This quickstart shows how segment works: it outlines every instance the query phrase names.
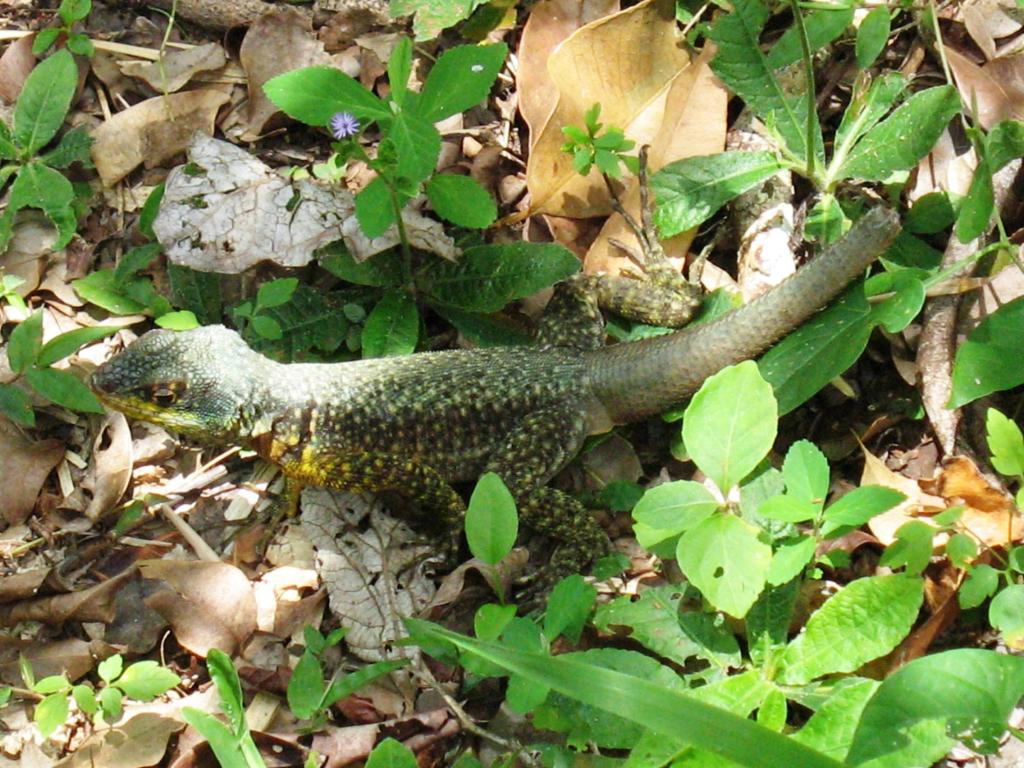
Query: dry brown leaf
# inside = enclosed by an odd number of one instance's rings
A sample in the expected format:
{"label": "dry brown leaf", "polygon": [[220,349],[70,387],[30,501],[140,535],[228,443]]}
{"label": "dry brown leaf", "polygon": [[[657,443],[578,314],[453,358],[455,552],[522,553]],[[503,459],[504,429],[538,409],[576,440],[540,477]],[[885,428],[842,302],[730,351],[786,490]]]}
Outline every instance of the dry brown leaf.
{"label": "dry brown leaf", "polygon": [[322,609],[326,594],[324,590],[315,591],[319,585],[319,577],[314,569],[284,566],[267,571],[253,586],[257,609],[257,627],[259,631],[270,633],[278,637],[288,637],[307,623],[318,627],[315,617]]}
{"label": "dry brown leaf", "polygon": [[32,47],[35,37],[34,33],[9,43],[0,59],[0,100],[12,105],[16,100],[26,79],[38,61],[32,51]]}
{"label": "dry brown leaf", "polygon": [[[728,93],[710,69],[710,62],[714,54],[714,47],[709,44],[692,64],[679,72],[671,83],[653,136],[650,140],[649,171],[654,172],[671,162],[694,156],[712,154],[723,151],[727,132],[726,115]],[[640,249],[635,236],[620,215],[614,213],[608,219],[586,256],[585,269],[588,273],[603,273],[617,274],[631,265],[630,259],[611,243],[613,239]],[[665,252],[669,258],[684,258],[693,237],[693,232],[685,232],[662,242]],[[640,217],[639,185],[636,176],[630,176],[625,193],[620,198],[625,208],[637,221]]]}
{"label": "dry brown leaf", "polygon": [[8,603],[33,597],[44,583],[54,572],[52,568],[40,568],[28,571],[6,575],[0,581],[0,603]]}
{"label": "dry brown leaf", "polygon": [[943,191],[962,196],[967,194],[972,180],[977,161],[973,148],[966,152],[958,153],[957,142],[951,137],[948,127],[941,135],[929,154],[920,161],[917,167],[915,185],[908,195],[909,201],[915,201],[926,194],[936,191]]}
{"label": "dry brown leaf", "polygon": [[964,456],[955,456],[944,462],[935,484],[937,493],[947,500],[949,506],[964,505],[964,511],[957,524],[985,545],[992,547],[1001,546],[1020,541],[1024,533],[1024,522],[1012,496],[991,484],[980,472],[972,460]]}
{"label": "dry brown leaf", "polygon": [[459,723],[447,709],[443,708],[412,715],[406,718],[365,725],[343,727],[329,726],[318,731],[313,736],[312,749],[328,758],[325,768],[340,768],[365,759],[385,734],[414,734],[402,739],[405,746],[415,752],[441,740],[455,735],[460,729]]}
{"label": "dry brown leaf", "polygon": [[55,768],[94,768],[99,765],[108,768],[140,768],[157,764],[164,755],[170,737],[185,726],[183,722],[153,713],[142,713],[115,727],[97,730],[71,754],[55,764]]}
{"label": "dry brown leaf", "polygon": [[690,56],[680,45],[674,15],[674,4],[666,0],[646,0],[635,7],[586,25],[575,32],[556,49],[548,61],[549,72],[559,91],[558,103],[533,145],[527,168],[527,179],[532,198],[530,214],[547,213],[573,217],[601,216],[610,213],[607,192],[596,168],[583,178],[572,168],[572,157],[560,150],[565,139],[560,128],[566,125],[583,125],[585,112],[596,102],[602,105],[601,122],[623,129],[626,135],[640,144],[650,144],[662,126],[666,99],[673,84],[690,62]]}
{"label": "dry brown leaf", "polygon": [[996,40],[1016,34],[1022,27],[1019,11],[1014,0],[971,0],[962,5],[960,11],[966,28],[971,37],[985,54],[986,58],[990,60],[996,57],[997,47]]}
{"label": "dry brown leaf", "polygon": [[84,514],[91,520],[96,520],[111,509],[127,489],[131,476],[133,461],[131,430],[123,414],[116,412],[108,411],[103,424],[98,431],[93,446],[93,461],[90,468],[89,483],[94,494]]}
{"label": "dry brown leaf", "polygon": [[1006,59],[996,59],[983,67],[976,64],[968,58],[952,49],[947,49],[947,58],[963,103],[969,107],[976,103],[977,109],[976,116],[982,127],[988,130],[1002,119],[1024,119],[1024,92],[1021,88],[1024,71],[1024,56],[1017,56]]}
{"label": "dry brown leaf", "polygon": [[20,524],[31,514],[40,491],[50,472],[59,462],[64,454],[64,446],[59,440],[53,439],[37,441],[30,441],[4,418],[0,417],[0,466],[3,470],[0,474],[0,515],[10,524]]}
{"label": "dry brown leaf", "polygon": [[211,42],[190,49],[170,49],[164,53],[162,60],[149,62],[132,61],[120,65],[121,71],[127,76],[141,79],[157,92],[164,94],[177,92],[198,73],[216,70],[226,65],[227,59],[224,50],[219,44]]}
{"label": "dry brown leaf", "polygon": [[196,132],[212,134],[217,112],[230,98],[230,88],[206,88],[197,90],[151,98],[122,111],[93,130],[91,155],[104,186],[112,186],[142,163],[148,168],[154,167],[184,151]]}
{"label": "dry brown leaf", "polygon": [[313,33],[311,19],[294,8],[284,5],[265,14],[250,26],[239,51],[239,62],[247,75],[249,96],[246,131],[241,138],[244,142],[255,140],[266,128],[271,119],[281,111],[265,95],[261,86],[273,77],[298,68],[319,65],[331,66],[336,64],[336,59],[325,52],[324,45]]}
{"label": "dry brown leaf", "polygon": [[105,643],[95,642],[91,643],[75,638],[70,638],[47,642],[36,639],[28,640],[0,636],[0,680],[9,685],[23,685],[18,660],[23,656],[29,661],[37,679],[58,674],[66,674],[72,682],[95,669],[96,658],[104,658],[114,652]]}
{"label": "dry brown leaf", "polygon": [[[907,498],[898,505],[886,512],[871,519],[868,523],[868,528],[884,547],[896,541],[895,533],[903,524],[924,515],[936,514],[947,507],[944,498],[926,493],[916,481],[892,471],[879,459],[862,447],[865,463],[860,482],[861,485],[877,485],[896,490],[904,494]],[[936,546],[944,543],[936,537]]]}
{"label": "dry brown leaf", "polygon": [[56,229],[41,211],[23,209],[16,214],[12,235],[6,250],[0,254],[0,269],[7,275],[14,275],[25,281],[14,290],[20,295],[26,297],[38,288],[43,278],[49,257],[53,252],[53,246],[57,239]]}
{"label": "dry brown leaf", "polygon": [[112,621],[115,611],[114,601],[118,590],[134,575],[134,570],[129,570],[101,583],[86,589],[64,594],[25,601],[0,607],[0,626],[12,626],[22,621],[38,621],[46,624],[57,625],[69,620],[108,622]]}
{"label": "dry brown leaf", "polygon": [[240,570],[226,563],[186,561],[162,559],[139,562],[143,577],[163,580],[169,587],[150,596],[145,602],[168,620],[179,643],[197,656],[205,657],[211,648],[219,648],[230,655],[236,652],[256,629],[256,606],[250,582]]}
{"label": "dry brown leaf", "polygon": [[517,52],[518,60],[517,88],[519,96],[519,110],[530,131],[531,146],[535,141],[545,120],[549,117],[558,100],[558,91],[548,70],[548,59],[554,49],[573,32],[584,25],[619,11],[619,0],[543,0],[534,6],[524,27]]}

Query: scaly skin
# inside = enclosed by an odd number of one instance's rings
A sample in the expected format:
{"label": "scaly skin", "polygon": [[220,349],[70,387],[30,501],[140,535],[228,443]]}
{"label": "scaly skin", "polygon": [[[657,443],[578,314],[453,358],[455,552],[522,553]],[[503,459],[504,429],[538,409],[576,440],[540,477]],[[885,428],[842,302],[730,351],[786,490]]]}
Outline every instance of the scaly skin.
{"label": "scaly skin", "polygon": [[237,334],[217,325],[184,332],[152,331],[95,372],[92,385],[106,404],[131,416],[158,423],[206,442],[246,443],[298,482],[354,490],[395,490],[411,497],[445,524],[456,524],[465,507],[450,484],[496,470],[517,498],[522,518],[529,524],[567,543],[551,562],[555,572],[578,567],[609,544],[602,531],[575,499],[542,486],[571,460],[587,435],[658,413],[681,403],[709,376],[728,365],[753,357],[820,309],[858,275],[885,249],[899,231],[896,215],[879,208],[862,218],[847,237],[760,299],[716,321],[645,341],[594,349],[595,332],[571,347],[551,323],[547,345],[541,347],[447,351],[335,364],[278,364],[249,349]]}

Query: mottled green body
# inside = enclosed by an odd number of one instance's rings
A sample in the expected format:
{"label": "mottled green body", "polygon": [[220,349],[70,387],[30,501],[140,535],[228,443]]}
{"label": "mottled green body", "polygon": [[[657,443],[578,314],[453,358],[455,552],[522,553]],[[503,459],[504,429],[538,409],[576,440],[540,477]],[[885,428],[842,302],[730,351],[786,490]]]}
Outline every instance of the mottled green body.
{"label": "mottled green body", "polygon": [[[448,524],[461,516],[464,504],[450,483],[475,478],[485,471],[497,471],[517,498],[524,522],[572,544],[553,558],[553,570],[573,568],[608,546],[604,534],[575,499],[542,486],[572,459],[587,435],[676,406],[719,369],[755,355],[814,313],[873,261],[899,231],[894,214],[878,209],[862,219],[848,237],[764,297],[714,322],[654,339],[604,348],[598,305],[602,291],[588,279],[573,280],[555,295],[558,312],[541,323],[538,347],[452,351],[330,365],[274,363],[249,349],[234,332],[215,326],[179,333],[154,330],[96,372],[93,386],[107,403],[133,416],[160,423],[206,441],[247,443],[298,481],[337,488],[400,491]],[[685,315],[694,304],[687,298],[662,300],[670,316]]]}

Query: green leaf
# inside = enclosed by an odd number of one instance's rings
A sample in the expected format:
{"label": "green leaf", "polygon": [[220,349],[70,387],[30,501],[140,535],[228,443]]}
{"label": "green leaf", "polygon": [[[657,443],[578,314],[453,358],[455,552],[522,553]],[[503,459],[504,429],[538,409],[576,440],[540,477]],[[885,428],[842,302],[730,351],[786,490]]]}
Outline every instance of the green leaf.
{"label": "green leaf", "polygon": [[68,111],[78,83],[78,69],[70,52],[62,49],[36,65],[25,81],[15,107],[13,139],[27,157],[35,154],[53,138],[63,123]]}
{"label": "green leaf", "polygon": [[496,312],[512,300],[525,297],[568,277],[579,270],[579,262],[569,250],[557,244],[512,243],[503,245],[486,245],[467,249],[457,263],[437,259],[429,260],[416,276],[417,287],[437,302],[467,311]]}
{"label": "green leaf", "polygon": [[852,741],[864,707],[880,685],[877,681],[851,678],[848,684],[838,688],[814,713],[801,730],[793,736],[794,740],[820,751],[837,760],[844,759]]}
{"label": "green leaf", "polygon": [[371,93],[356,80],[335,68],[321,66],[294,70],[273,78],[263,85],[264,93],[274,104],[291,117],[309,125],[321,127],[327,126],[334,115],[340,112],[348,112],[363,120],[375,120],[388,119],[393,115],[387,104]]}
{"label": "green leaf", "polygon": [[157,239],[153,230],[153,223],[159,212],[159,208],[165,192],[165,182],[154,187],[147,197],[140,212],[138,223],[140,232],[146,237],[152,240]]}
{"label": "green leaf", "polygon": [[992,466],[1001,474],[1009,476],[1024,475],[1024,436],[1016,423],[995,409],[989,408],[986,413],[986,436],[989,449],[992,455]]}
{"label": "green leaf", "polygon": [[179,331],[188,330],[200,327],[198,319],[193,312],[186,310],[169,312],[155,318],[155,324],[161,328]]}
{"label": "green leaf", "polygon": [[508,47],[503,43],[487,45],[471,45],[457,46],[444,52],[429,73],[416,105],[416,113],[432,123],[468,109],[486,99],[508,52]]}
{"label": "green leaf", "polygon": [[126,296],[117,281],[113,270],[105,269],[94,271],[83,278],[72,281],[72,286],[77,294],[84,300],[101,308],[118,315],[127,315],[145,312],[147,308],[144,304]]}
{"label": "green leaf", "polygon": [[962,243],[968,243],[988,231],[990,221],[995,210],[995,203],[991,169],[986,158],[983,154],[978,160],[967,195],[961,202],[957,217],[955,232],[958,240]]}
{"label": "green leaf", "polygon": [[417,768],[417,759],[410,749],[393,738],[388,737],[375,746],[366,760],[366,768]]}
{"label": "green leaf", "polygon": [[581,575],[574,574],[559,581],[549,596],[544,616],[543,634],[550,641],[554,641],[559,635],[563,635],[574,645],[578,644],[580,636],[592,609],[597,597],[597,590],[590,584],[586,583]]}
{"label": "green leaf", "polygon": [[804,536],[791,543],[780,545],[773,554],[766,580],[769,585],[778,586],[785,584],[799,575],[813,558],[816,550],[817,542],[813,537]]}
{"label": "green leaf", "polygon": [[861,486],[844,495],[824,511],[825,523],[822,528],[822,537],[831,538],[844,528],[858,528],[874,517],[885,512],[903,502],[906,497],[896,490],[879,486]]}
{"label": "green leaf", "polygon": [[11,384],[0,383],[0,412],[16,423],[29,427],[35,426],[35,417],[29,396],[21,389]]}
{"label": "green leaf", "polygon": [[56,147],[40,156],[40,161],[51,168],[65,168],[77,162],[86,167],[92,167],[90,152],[92,140],[85,126],[76,126],[61,137],[60,141]]}
{"label": "green leaf", "polygon": [[52,402],[72,410],[96,413],[104,413],[102,405],[87,385],[67,371],[45,368],[30,367],[25,373],[26,380],[35,391]]}
{"label": "green leaf", "polygon": [[404,102],[412,67],[412,44],[409,38],[402,37],[393,50],[387,64],[388,78],[391,91],[391,97],[400,107]]}
{"label": "green leaf", "polygon": [[518,517],[514,498],[499,476],[491,471],[481,476],[474,489],[468,505],[464,523],[469,549],[475,557],[491,565],[496,564],[510,552],[518,534]]}
{"label": "green leaf", "polygon": [[705,156],[687,158],[666,165],[650,177],[657,204],[654,220],[662,237],[670,237],[699,225],[713,215],[725,204],[740,194],[759,185],[785,167],[771,152],[734,151]]}
{"label": "green leaf", "polygon": [[[830,598],[811,616],[803,632],[789,644],[780,662],[779,681],[785,684],[805,684],[825,675],[855,671],[862,665],[891,651],[908,633],[917,617],[923,597],[923,581],[902,575],[891,575],[862,578],[849,583]],[[867,624],[872,628],[870,634],[863,631]]]}
{"label": "green leaf", "polygon": [[302,655],[292,674],[287,687],[287,699],[290,710],[298,719],[309,719],[321,708],[325,691],[322,669],[316,655],[307,648]]}
{"label": "green leaf", "polygon": [[770,586],[763,591],[745,617],[747,642],[751,660],[758,667],[765,667],[774,656],[777,650],[783,647],[787,640],[798,594],[798,582],[794,581],[777,587]]}
{"label": "green leaf", "polygon": [[766,353],[759,361],[758,366],[764,379],[771,384],[777,401],[780,415],[787,413],[798,407],[853,364],[865,348],[872,329],[871,310],[864,297],[863,288],[858,286],[785,338]]}
{"label": "green leaf", "polygon": [[441,137],[432,123],[406,110],[396,115],[389,128],[388,135],[397,152],[397,161],[396,170],[397,174],[411,183],[418,184],[434,172],[441,147]]}
{"label": "green leaf", "polygon": [[239,740],[226,725],[212,715],[192,707],[182,707],[182,718],[200,733],[208,742],[221,768],[252,768],[239,748]]}
{"label": "green leaf", "polygon": [[943,652],[913,660],[888,677],[865,707],[847,758],[848,764],[855,765],[886,756],[905,746],[922,725],[932,724],[937,737],[901,765],[930,765],[941,758],[957,739],[963,741],[971,748],[984,753],[995,753],[1011,712],[1024,692],[1024,659],[987,650],[966,648]]}
{"label": "green leaf", "polygon": [[692,481],[681,480],[662,484],[646,491],[633,510],[634,529],[638,542],[647,549],[663,541],[673,538],[708,517],[718,509],[719,503],[711,493],[702,484]]}
{"label": "green leaf", "polygon": [[81,710],[88,715],[92,716],[99,710],[99,706],[94,691],[86,685],[79,684],[74,686],[71,693],[76,703]]}
{"label": "green leaf", "polygon": [[769,452],[777,432],[777,408],[770,386],[763,379],[752,360],[725,369],[706,380],[685,411],[682,433],[687,452],[700,469],[725,493],[747,476]]}
{"label": "green leaf", "polygon": [[94,53],[94,47],[92,41],[88,36],[82,33],[72,33],[67,40],[67,48],[73,53],[80,56],[88,57],[92,57]]}
{"label": "green leaf", "polygon": [[[804,14],[804,26],[806,30],[810,49],[812,53],[819,50],[835,40],[849,27],[853,20],[853,7],[837,7],[827,9],[813,10]],[[791,25],[772,47],[767,56],[768,66],[773,72],[802,60],[803,52],[799,31],[796,25]]]}
{"label": "green leaf", "polygon": [[654,653],[680,665],[686,665],[696,656],[706,656],[701,645],[686,632],[679,619],[682,599],[682,589],[672,586],[644,589],[635,601],[628,597],[617,598],[610,603],[598,607],[593,620],[594,627],[600,631],[610,632],[615,629],[628,628],[630,638]]}
{"label": "green leaf", "polygon": [[1005,304],[989,315],[970,333],[967,340],[957,351],[952,374],[953,385],[948,408],[958,408],[992,392],[1010,389],[1024,383],[1024,367],[1020,363],[1024,350],[1024,298],[1019,298]]}
{"label": "green leaf", "polygon": [[911,233],[927,235],[939,233],[951,226],[955,219],[956,215],[947,193],[943,191],[937,191],[926,194],[916,200],[907,215],[904,224],[905,229]]}
{"label": "green leaf", "polygon": [[1002,634],[1004,641],[1011,649],[1019,650],[1024,640],[1024,585],[1018,584],[1013,584],[1000,591],[990,603],[988,616],[990,624]]}
{"label": "green leaf", "polygon": [[497,207],[490,194],[472,177],[449,174],[437,174],[430,179],[426,186],[426,194],[432,206],[439,216],[459,226],[478,229],[487,227],[495,221],[497,214]]}
{"label": "green leaf", "polygon": [[17,374],[23,374],[36,360],[42,347],[42,333],[43,311],[36,311],[17,326],[12,332],[8,343],[7,354],[12,371]]}
{"label": "green leaf", "polygon": [[437,38],[443,30],[454,25],[470,16],[476,8],[486,2],[486,0],[390,0],[390,14],[393,18],[415,14],[413,25],[417,42]]}
{"label": "green leaf", "polygon": [[853,148],[836,174],[836,178],[856,178],[866,180],[883,180],[896,171],[911,169],[930,151],[949,122],[960,110],[959,96],[954,86],[939,86],[916,93],[887,118],[869,131]]}
{"label": "green leaf", "polygon": [[358,263],[350,254],[343,241],[339,240],[330,244],[319,251],[320,265],[325,269],[341,279],[359,285],[377,287],[396,287],[402,284],[402,265],[397,253],[393,251],[384,251]]}
{"label": "green leaf", "polygon": [[994,594],[999,585],[1000,572],[988,564],[979,564],[972,567],[968,572],[967,578],[961,586],[958,596],[958,601],[961,608],[966,609],[974,608],[980,605],[990,596]]}
{"label": "green leaf", "polygon": [[[0,120],[0,159],[7,160],[14,160],[18,158],[18,149],[11,140],[11,133],[9,128],[6,123]],[[6,182],[6,176],[0,174],[0,190]],[[6,166],[4,170],[8,173],[12,173],[16,166]]]}
{"label": "green leaf", "polygon": [[828,462],[824,454],[814,444],[807,440],[799,440],[790,446],[782,467],[782,474],[785,482],[787,495],[815,505],[818,510],[822,509],[829,490],[830,476]]}
{"label": "green leaf", "polygon": [[396,212],[388,185],[381,176],[374,179],[355,196],[355,213],[361,229],[366,236],[371,239],[381,236],[397,221]]}
{"label": "green leaf", "polygon": [[825,192],[808,213],[805,223],[805,236],[820,243],[829,244],[838,240],[842,235],[848,221],[839,202],[833,194]]}
{"label": "green leaf", "polygon": [[866,69],[872,65],[884,49],[890,33],[890,13],[887,7],[882,6],[872,9],[862,20],[858,28],[855,47],[855,53],[858,65],[862,69]]}
{"label": "green leaf", "polygon": [[150,701],[174,687],[181,684],[179,676],[154,660],[145,660],[130,664],[116,681],[115,685],[119,688],[129,697],[136,700],[145,702]]}
{"label": "green leaf", "polygon": [[404,659],[375,662],[353,672],[333,680],[324,695],[323,706],[328,707],[356,692],[373,681],[407,665],[410,660]]}
{"label": "green leaf", "polygon": [[167,271],[171,288],[171,296],[176,306],[192,311],[204,326],[221,322],[222,316],[222,302],[220,288],[220,276],[214,273],[201,272],[187,267],[168,264]]}
{"label": "green leaf", "polygon": [[33,716],[33,720],[37,725],[42,736],[47,738],[60,726],[66,721],[69,710],[69,699],[66,691],[45,696],[36,706]]}
{"label": "green leaf", "polygon": [[42,346],[36,359],[36,364],[42,367],[48,366],[76,352],[81,348],[86,345],[110,335],[118,331],[118,327],[100,326],[78,329],[58,335]]}
{"label": "green leaf", "polygon": [[499,638],[505,628],[516,615],[516,605],[502,605],[491,603],[480,607],[474,615],[474,634],[481,640],[495,640]]}
{"label": "green leaf", "polygon": [[362,347],[364,357],[385,357],[405,355],[414,351],[418,340],[420,319],[415,300],[405,291],[388,291],[367,316],[362,335]]}
{"label": "green leaf", "polygon": [[806,768],[839,768],[840,764],[740,716],[700,701],[692,695],[651,680],[596,666],[565,654],[555,657],[504,648],[495,644],[476,641],[424,622],[406,620],[409,629],[434,641],[446,641],[507,669],[602,710],[614,713],[670,738],[681,740],[747,766],[790,765]]}
{"label": "green leaf", "polygon": [[[37,162],[31,162],[22,167],[11,186],[7,210],[4,215],[12,221],[14,213],[23,208],[30,207],[42,210],[58,230],[58,238],[53,247],[56,251],[66,246],[74,235],[77,221],[72,206],[74,199],[74,190],[71,184],[61,173]],[[5,247],[10,233],[0,239],[0,251]]]}
{"label": "green leaf", "polygon": [[899,527],[896,532],[896,540],[884,552],[878,564],[895,569],[906,565],[906,574],[919,575],[929,563],[933,549],[933,538],[937,532],[936,528],[920,520],[911,520]]}
{"label": "green leaf", "polygon": [[770,497],[764,500],[757,508],[757,512],[760,516],[773,520],[792,523],[808,522],[815,519],[820,511],[814,503],[786,495]]}
{"label": "green leaf", "polygon": [[112,687],[108,687],[100,690],[98,696],[98,702],[104,714],[104,718],[111,722],[120,718],[123,711],[123,694],[118,688]]}
{"label": "green leaf", "polygon": [[238,675],[229,656],[218,649],[214,648],[209,651],[207,658],[207,669],[217,689],[220,699],[221,709],[227,717],[234,733],[238,735],[248,732],[244,716],[243,701],[241,685]]}
{"label": "green leaf", "polygon": [[32,45],[32,51],[34,55],[40,56],[53,46],[62,31],[59,27],[49,27],[38,31]]}
{"label": "green leaf", "polygon": [[297,278],[281,278],[266,282],[258,288],[256,300],[256,311],[280,306],[290,301],[295,292],[299,282]]}
{"label": "green leaf", "polygon": [[989,132],[985,141],[990,170],[994,173],[1001,169],[1012,160],[1019,158],[1024,155],[1024,122],[1013,120],[1005,120],[996,124]]}
{"label": "green leaf", "polygon": [[102,680],[108,683],[117,679],[122,673],[124,669],[124,658],[119,654],[113,654],[99,663],[97,666],[97,673]]}
{"label": "green leaf", "polygon": [[945,548],[945,553],[954,567],[959,568],[967,568],[970,564],[978,555],[978,546],[974,539],[969,535],[964,533],[957,533],[950,536]]}
{"label": "green leaf", "polygon": [[896,294],[882,301],[873,303],[871,309],[871,318],[873,323],[880,325],[893,334],[902,332],[913,320],[922,309],[926,296],[926,292],[923,281],[924,275],[917,269],[902,269],[895,271],[884,272],[869,278],[865,284],[865,293],[870,297],[889,292]]}
{"label": "green leaf", "polygon": [[72,26],[75,22],[85,20],[89,14],[91,9],[91,0],[62,0],[58,9],[58,14],[66,26]]}
{"label": "green leaf", "polygon": [[[702,521],[681,536],[677,545],[676,556],[684,575],[704,596],[716,608],[736,618],[742,618],[754,603],[764,587],[772,556],[771,547],[759,540],[759,529],[732,515],[718,513]],[[744,553],[742,558],[735,557],[738,551]]]}

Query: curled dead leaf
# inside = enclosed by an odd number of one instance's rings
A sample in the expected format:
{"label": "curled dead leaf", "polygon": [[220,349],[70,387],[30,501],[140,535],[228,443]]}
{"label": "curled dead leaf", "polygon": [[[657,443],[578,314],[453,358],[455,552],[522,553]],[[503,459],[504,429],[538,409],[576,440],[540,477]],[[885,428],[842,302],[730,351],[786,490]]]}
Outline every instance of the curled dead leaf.
{"label": "curled dead leaf", "polygon": [[[860,482],[861,485],[877,485],[896,490],[904,494],[905,500],[895,507],[886,512],[871,519],[868,523],[868,528],[883,546],[888,546],[896,540],[896,531],[905,523],[922,516],[929,516],[946,509],[946,499],[925,492],[917,481],[899,474],[891,470],[878,458],[862,447],[865,463]],[[943,537],[936,537],[936,547],[944,543]]]}
{"label": "curled dead leaf", "polygon": [[219,44],[213,42],[187,49],[167,49],[161,61],[145,62],[132,61],[120,65],[121,72],[127,76],[142,79],[152,88],[159,93],[166,94],[177,92],[198,73],[216,70],[225,66],[227,59],[223,49]]}
{"label": "curled dead leaf", "polygon": [[1004,490],[997,487],[984,476],[973,461],[965,456],[953,456],[944,462],[934,484],[937,493],[946,499],[950,506],[963,505],[965,510],[957,522],[964,530],[986,546],[995,547],[1019,542],[1024,535],[1024,522],[1012,496]]}
{"label": "curled dead leaf", "polygon": [[64,445],[56,439],[32,441],[25,437],[5,419],[0,416],[0,466],[4,467],[0,475],[0,515],[10,524],[20,524],[31,514],[39,494],[50,472],[60,461],[64,454]]}

